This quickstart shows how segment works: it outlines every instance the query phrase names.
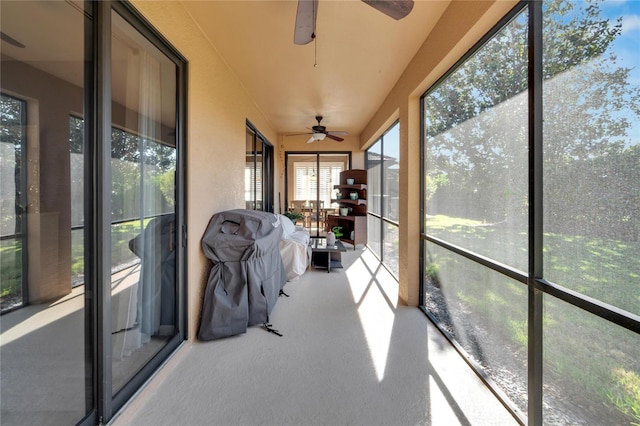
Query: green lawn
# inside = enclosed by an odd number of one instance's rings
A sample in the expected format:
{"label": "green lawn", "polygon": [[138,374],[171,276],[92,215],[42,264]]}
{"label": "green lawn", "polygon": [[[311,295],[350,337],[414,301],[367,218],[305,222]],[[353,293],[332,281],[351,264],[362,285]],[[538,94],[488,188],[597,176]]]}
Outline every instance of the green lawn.
{"label": "green lawn", "polygon": [[20,241],[16,239],[0,240],[0,300],[13,295],[19,295],[21,291],[22,273],[21,255],[22,250]]}
{"label": "green lawn", "polygon": [[[0,298],[4,299],[19,296],[22,290],[22,252],[20,240],[16,239],[0,240]],[[111,230],[112,245],[111,256],[112,268],[135,261],[137,257],[129,250],[128,242],[140,233],[141,225],[139,220],[126,222],[112,225]],[[72,230],[71,261],[71,269],[72,277],[80,277],[84,272],[84,254],[83,229]],[[146,226],[151,219],[146,219],[142,226]]]}
{"label": "green lawn", "polygon": [[[610,423],[640,424],[640,336],[621,328],[545,294],[544,299],[544,320],[545,392],[556,392],[570,401],[579,401],[593,410],[581,408],[587,418],[601,415],[610,416]],[[473,339],[494,340],[512,348],[512,353],[519,353],[520,358],[526,359],[527,329],[526,286],[428,243],[426,274],[436,281],[437,286],[429,289],[442,295],[447,313],[452,319],[449,325],[468,351],[474,352]],[[544,263],[545,279],[598,299],[635,314],[640,313],[640,243],[546,233],[544,237]],[[428,218],[428,232],[444,240],[522,270],[526,270],[527,257],[527,234],[506,224],[488,226],[477,221],[441,216]],[[465,330],[455,330],[455,316],[469,318],[487,333],[470,338]],[[501,360],[491,360],[499,366]]]}

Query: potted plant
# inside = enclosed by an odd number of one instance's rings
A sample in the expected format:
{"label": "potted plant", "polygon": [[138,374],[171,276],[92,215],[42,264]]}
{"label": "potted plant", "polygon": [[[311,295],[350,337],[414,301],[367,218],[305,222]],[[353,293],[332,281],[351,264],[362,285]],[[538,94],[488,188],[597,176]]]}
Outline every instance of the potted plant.
{"label": "potted plant", "polygon": [[284,217],[285,216],[291,220],[294,224],[298,221],[300,221],[304,219],[304,215],[300,212],[294,211],[288,211],[284,213]]}

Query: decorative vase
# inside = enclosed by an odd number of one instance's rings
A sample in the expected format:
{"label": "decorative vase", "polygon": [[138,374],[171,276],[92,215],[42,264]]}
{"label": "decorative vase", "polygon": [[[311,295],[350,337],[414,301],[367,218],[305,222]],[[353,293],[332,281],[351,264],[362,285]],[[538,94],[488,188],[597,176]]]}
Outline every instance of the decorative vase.
{"label": "decorative vase", "polygon": [[347,216],[349,212],[349,209],[347,208],[340,208],[339,211],[340,211],[340,215],[343,216]]}
{"label": "decorative vase", "polygon": [[347,178],[349,179],[346,179],[347,185],[353,185],[355,181],[355,180],[351,178]]}
{"label": "decorative vase", "polygon": [[335,235],[332,231],[328,232],[326,238],[326,242],[328,246],[332,246],[335,245],[336,239]]}
{"label": "decorative vase", "polygon": [[350,199],[353,200],[357,200],[358,198],[358,193],[356,192],[350,192]]}

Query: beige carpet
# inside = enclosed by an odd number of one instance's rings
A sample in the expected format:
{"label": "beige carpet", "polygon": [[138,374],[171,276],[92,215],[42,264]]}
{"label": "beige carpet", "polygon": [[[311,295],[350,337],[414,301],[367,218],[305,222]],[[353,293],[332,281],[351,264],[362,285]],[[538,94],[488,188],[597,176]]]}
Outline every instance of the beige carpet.
{"label": "beige carpet", "polygon": [[310,270],[298,280],[286,284],[285,291],[291,296],[280,298],[272,314],[271,323],[284,335],[280,338],[255,326],[243,335],[210,342],[198,342],[184,345],[128,406],[112,421],[114,425],[461,425],[509,425],[517,423],[417,308],[397,306],[397,284],[368,251],[359,249],[343,254],[344,269],[328,273],[324,270]]}

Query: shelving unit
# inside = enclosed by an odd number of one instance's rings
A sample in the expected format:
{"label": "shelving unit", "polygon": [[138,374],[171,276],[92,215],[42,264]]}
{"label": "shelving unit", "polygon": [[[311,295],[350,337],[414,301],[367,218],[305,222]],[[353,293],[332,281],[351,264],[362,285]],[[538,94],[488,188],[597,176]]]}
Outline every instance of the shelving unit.
{"label": "shelving unit", "polygon": [[[344,171],[340,173],[340,183],[333,187],[341,194],[340,198],[332,199],[332,203],[337,203],[342,208],[346,208],[350,209],[347,215],[328,215],[326,223],[326,230],[329,231],[336,225],[342,226],[343,236],[339,239],[355,246],[359,244],[366,244],[367,240],[367,174],[366,170],[358,169],[353,169]],[[349,197],[352,192],[358,193],[355,200]],[[354,184],[348,184],[346,179],[354,179]]]}

